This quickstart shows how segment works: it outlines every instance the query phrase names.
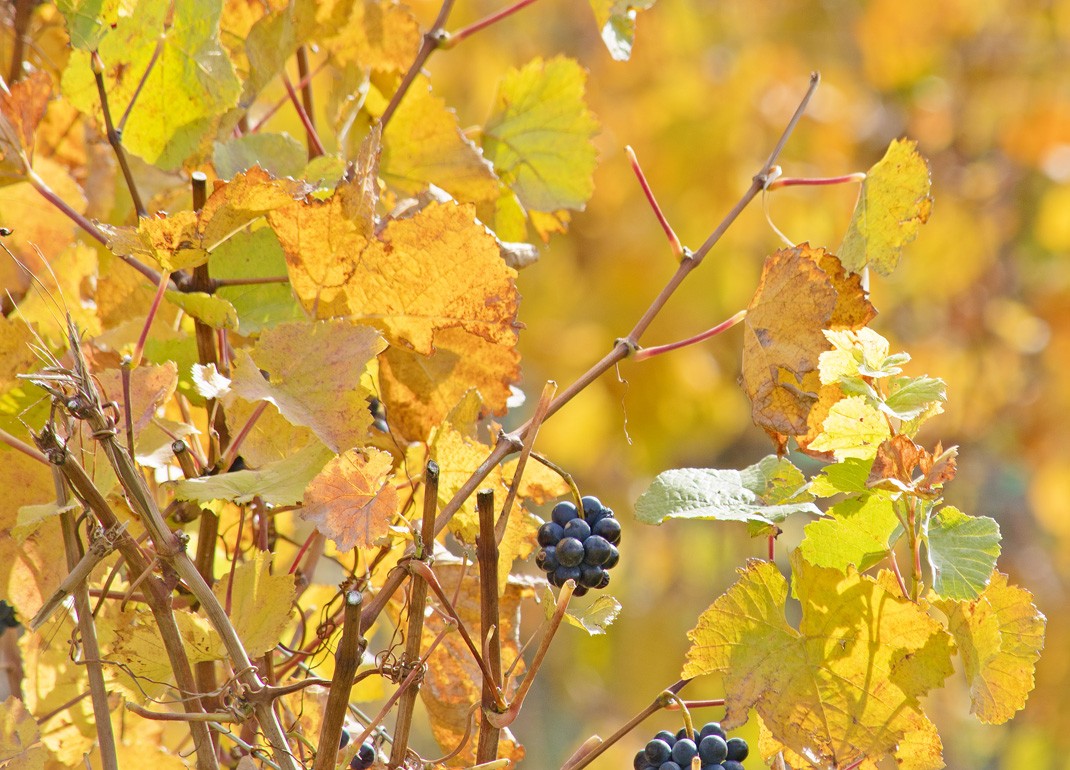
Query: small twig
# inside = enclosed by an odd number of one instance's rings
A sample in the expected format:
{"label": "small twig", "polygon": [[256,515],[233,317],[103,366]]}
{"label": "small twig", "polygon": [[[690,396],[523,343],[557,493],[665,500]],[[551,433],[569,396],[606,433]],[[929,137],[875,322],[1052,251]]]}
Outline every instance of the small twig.
{"label": "small twig", "polygon": [[231,441],[222,460],[221,466],[225,470],[229,469],[233,464],[237,458],[241,445],[248,436],[257,421],[266,409],[269,402],[265,401],[261,401],[257,405],[252,413],[237,435]]}
{"label": "small twig", "polygon": [[345,604],[343,619],[342,634],[335,656],[335,669],[322,721],[317,752],[313,770],[329,770],[335,767],[340,740],[351,688],[361,660],[364,642],[360,629],[363,595],[350,584],[342,587]]}
{"label": "small twig", "polygon": [[308,152],[310,158],[318,157],[325,154],[325,150],[317,132],[311,116],[306,110],[304,105],[295,90],[287,75],[283,71],[281,78],[288,95],[296,110],[306,133],[309,145]]}
{"label": "small twig", "polygon": [[452,48],[466,38],[534,3],[537,0],[519,0],[512,5],[493,13],[474,23],[451,34],[442,45],[443,48]]}
{"label": "small twig", "polygon": [[230,286],[240,286],[270,284],[288,283],[290,279],[288,275],[281,276],[254,277],[236,278],[220,278],[212,279],[211,285],[213,289]]}
{"label": "small twig", "polygon": [[121,141],[121,132],[114,127],[103,76],[105,69],[104,64],[97,51],[92,51],[91,56],[91,67],[94,74],[105,125],[107,138],[112,147],[124,176],[125,181],[138,217],[143,218],[147,216],[147,211],[138,192],[126,154]]}
{"label": "small twig", "polygon": [[684,255],[684,249],[678,237],[669,223],[656,199],[650,186],[640,166],[632,146],[626,146],[625,150],[633,170],[648,201],[655,215],[663,229],[669,241],[674,256],[679,260]]}
{"label": "small twig", "polygon": [[691,680],[687,679],[681,679],[659,694],[651,703],[595,748],[588,754],[582,757],[580,761],[562,768],[562,770],[581,770],[650,716],[660,710],[666,708],[673,699]]}
{"label": "small twig", "polygon": [[39,450],[22,441],[6,431],[0,428],[0,442],[24,454],[40,463],[49,464],[48,458]]}
{"label": "small twig", "polygon": [[898,582],[901,591],[904,598],[910,596],[905,583],[905,582],[898,565],[897,559],[893,550],[889,549],[888,555],[892,570]]}
{"label": "small twig", "polygon": [[[315,120],[313,96],[309,74],[308,48],[303,45],[296,50],[296,58],[300,83],[298,87],[300,89],[302,105],[311,125],[315,128]],[[308,156],[310,161],[316,156],[313,152],[311,135],[309,141]]]}
{"label": "small twig", "polygon": [[120,364],[121,380],[123,395],[123,412],[127,442],[127,450],[132,458],[135,456],[134,436],[132,413],[131,382],[131,360],[124,356]]}
{"label": "small twig", "polygon": [[[99,645],[91,612],[86,580],[87,572],[70,588],[73,595],[79,633],[91,695],[103,770],[118,770],[115,738],[110,717],[107,688],[104,679]],[[84,559],[74,515],[69,509],[59,515],[68,569],[72,575],[81,565]],[[52,466],[57,505],[64,509],[70,501],[66,482],[61,470],[57,466]]]}
{"label": "small twig", "polygon": [[664,708],[669,711],[679,710],[684,707],[690,709],[714,707],[723,707],[726,703],[725,699],[688,700],[675,700]]}
{"label": "small twig", "polygon": [[126,709],[144,718],[156,721],[212,722],[223,723],[236,723],[244,720],[237,715],[227,712],[178,713],[172,712],[158,712],[147,709],[132,701],[126,701],[124,705]]}
{"label": "small twig", "polygon": [[[280,99],[262,115],[256,123],[242,131],[241,135],[257,133],[269,119],[275,115],[282,107],[290,101],[288,96]],[[307,88],[312,79],[327,66],[329,60],[325,58],[317,67],[314,71],[304,77],[294,86],[300,90]]]}
{"label": "small twig", "polygon": [[423,37],[420,49],[380,118],[379,124],[384,132],[397,108],[427,60],[434,51],[446,42],[448,35],[445,31],[445,25],[452,10],[455,0],[443,0],[437,17],[431,28]]}
{"label": "small twig", "polygon": [[867,177],[866,172],[857,172],[833,177],[819,177],[815,178],[801,177],[781,177],[772,181],[765,188],[771,191],[779,188],[793,186],[816,186],[835,185],[854,182],[864,182]]}
{"label": "small twig", "polygon": [[159,278],[156,293],[150,307],[129,363],[130,368],[135,368],[140,365],[150,328],[157,312],[169,287],[170,273],[165,271]]}
{"label": "small twig", "polygon": [[482,691],[482,713],[476,755],[476,764],[492,761],[497,757],[500,729],[490,722],[487,715],[492,711],[501,709],[496,707],[502,688],[502,676],[500,630],[500,614],[498,590],[498,563],[499,553],[494,531],[495,526],[494,494],[492,489],[480,490],[476,497],[479,520],[479,534],[477,538],[477,555],[479,571],[481,635],[486,642],[484,654],[492,679],[484,677]]}
{"label": "small twig", "polygon": [[495,535],[495,542],[500,545],[504,537],[512,507],[515,501],[527,462],[532,450],[537,434],[550,403],[557,389],[557,383],[551,380],[545,384],[531,421],[531,428],[525,436],[524,443],[518,458],[512,481],[494,529]]}
{"label": "small twig", "polygon": [[689,338],[668,344],[643,348],[634,353],[632,357],[636,361],[643,361],[658,355],[680,349],[709,339],[733,327],[745,318],[747,311],[741,310],[728,319],[706,331]]}

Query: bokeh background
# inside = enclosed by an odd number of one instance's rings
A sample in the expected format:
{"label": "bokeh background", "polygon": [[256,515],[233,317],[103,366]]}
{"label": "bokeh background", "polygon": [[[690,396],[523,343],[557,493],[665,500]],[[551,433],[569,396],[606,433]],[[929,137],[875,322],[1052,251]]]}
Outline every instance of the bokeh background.
{"label": "bokeh background", "polygon": [[[1032,591],[1049,620],[1047,642],[1027,708],[1008,726],[984,727],[968,716],[968,696],[956,679],[928,705],[942,733],[949,768],[1069,768],[1070,752],[1070,361],[1070,1],[952,0],[801,1],[663,0],[640,14],[632,61],[616,63],[607,55],[586,2],[542,0],[429,63],[432,81],[467,123],[481,122],[491,107],[497,73],[539,55],[570,54],[589,69],[588,101],[602,124],[596,191],[591,203],[520,277],[524,387],[533,402],[546,378],[568,384],[629,330],[675,267],[669,248],[631,172],[623,147],[632,145],[683,243],[696,248],[749,184],[804,91],[810,70],[820,70],[822,86],[780,161],[788,175],[835,175],[869,168],[895,137],[911,136],[931,163],[935,209],[893,275],[872,280],[872,297],[881,314],[871,325],[914,358],[907,371],[944,378],[950,387],[946,413],[928,425],[924,442],[960,445],[959,473],[946,498],[966,512],[997,518],[1004,537],[1000,568]],[[589,389],[542,428],[539,448],[575,473],[584,491],[601,496],[625,522],[625,570],[614,576],[613,591],[625,608],[608,635],[589,639],[570,629],[552,650],[547,671],[516,727],[533,768],[555,767],[590,734],[607,735],[679,676],[688,630],[748,557],[763,555],[765,542],[748,540],[742,525],[674,522],[653,529],[634,522],[632,504],[657,473],[673,466],[742,468],[772,451],[738,385],[742,338],[739,328],[705,343],[638,364],[627,362]],[[765,214],[792,240],[838,248],[858,193],[851,186],[780,190],[751,206],[670,303],[643,342],[665,343],[702,331],[747,306],[765,256],[781,245]],[[596,763],[595,768],[630,767],[632,754],[660,727],[680,727],[679,715],[662,714]],[[452,18],[457,26],[497,9],[500,2],[460,2]],[[684,692],[691,698],[720,697],[718,682],[696,682]],[[777,552],[782,560],[800,532],[789,529]],[[438,2],[417,5],[426,23],[433,19]],[[756,739],[753,721],[741,734]]]}
{"label": "bokeh background", "polygon": [[[524,419],[547,378],[567,385],[631,328],[676,264],[630,169],[623,147],[632,145],[683,243],[696,248],[749,184],[805,90],[810,71],[820,70],[823,84],[780,160],[792,176],[836,175],[868,169],[896,136],[913,137],[932,165],[934,212],[894,274],[872,281],[872,299],[881,313],[872,326],[913,357],[908,373],[942,377],[950,386],[946,413],[928,424],[923,439],[960,445],[958,477],[947,490],[948,503],[999,520],[1004,539],[1000,567],[1032,592],[1050,621],[1034,693],[1016,721],[988,728],[968,717],[968,697],[956,679],[928,705],[944,739],[947,765],[955,770],[1070,769],[1070,338],[1070,0],[661,0],[640,15],[632,61],[614,62],[602,44],[588,3],[577,0],[541,0],[431,60],[427,68],[435,88],[469,125],[486,119],[500,74],[537,56],[571,55],[589,70],[588,102],[602,125],[595,197],[520,277],[524,388],[530,399],[509,421]],[[742,336],[738,328],[708,342],[639,364],[627,362],[588,389],[541,430],[538,448],[574,474],[584,492],[601,496],[625,523],[624,560],[611,589],[625,608],[606,636],[590,638],[565,627],[514,730],[527,747],[529,769],[556,768],[590,734],[608,735],[678,677],[690,629],[701,611],[733,582],[735,569],[766,550],[738,525],[688,522],[645,528],[632,518],[633,502],[659,471],[680,466],[742,468],[772,451],[738,383]],[[749,303],[765,256],[781,244],[767,217],[789,238],[837,249],[847,225],[858,188],[847,186],[782,190],[752,205],[668,305],[642,341],[654,345],[690,336],[725,319]],[[633,753],[658,729],[680,727],[679,715],[661,714],[596,762],[596,770],[630,767]],[[453,30],[502,7],[505,0],[460,0],[450,20]],[[694,682],[685,693],[690,698],[720,698],[718,681]],[[439,0],[410,2],[425,27],[437,15]],[[291,113],[283,110],[269,128],[304,135]],[[780,560],[801,533],[795,524],[777,546]],[[8,60],[9,29],[0,39],[3,62]],[[739,734],[756,741],[754,720]],[[698,715],[701,722],[721,716],[712,708]]]}

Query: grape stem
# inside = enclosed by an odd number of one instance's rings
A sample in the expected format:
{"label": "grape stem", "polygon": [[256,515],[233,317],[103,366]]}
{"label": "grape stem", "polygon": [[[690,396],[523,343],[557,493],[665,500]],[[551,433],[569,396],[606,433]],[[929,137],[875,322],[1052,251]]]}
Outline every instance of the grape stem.
{"label": "grape stem", "polygon": [[534,3],[537,0],[520,0],[512,5],[491,14],[478,21],[451,34],[442,45],[443,48],[451,48],[468,37]]}
{"label": "grape stem", "polygon": [[684,256],[684,249],[678,237],[669,223],[656,199],[644,173],[641,168],[633,148],[629,145],[624,148],[633,170],[646,197],[655,215],[663,229],[668,239],[674,256],[679,260]]}
{"label": "grape stem", "polygon": [[633,356],[634,361],[643,361],[658,355],[686,347],[707,340],[733,327],[745,318],[748,311],[744,309],[736,313],[728,319],[705,331],[692,337],[672,343],[639,349]]}
{"label": "grape stem", "polygon": [[781,177],[770,182],[766,189],[773,190],[784,187],[795,186],[822,186],[835,185],[854,182],[864,182],[867,176],[864,171],[833,177]]}

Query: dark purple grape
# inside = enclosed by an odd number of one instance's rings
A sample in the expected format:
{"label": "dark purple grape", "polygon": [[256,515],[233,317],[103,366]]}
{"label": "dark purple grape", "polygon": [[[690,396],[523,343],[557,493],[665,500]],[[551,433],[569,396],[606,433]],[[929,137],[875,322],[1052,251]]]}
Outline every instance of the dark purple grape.
{"label": "dark purple grape", "polygon": [[725,760],[722,764],[723,770],[744,770],[744,766],[741,761],[733,760]]}
{"label": "dark purple grape", "polygon": [[597,588],[601,582],[604,571],[601,567],[585,564],[580,567],[581,572],[580,581],[580,585],[590,588]]}
{"label": "dark purple grape", "polygon": [[586,585],[578,584],[573,591],[573,596],[577,597],[581,597],[587,594],[590,589]]}
{"label": "dark purple grape", "polygon": [[349,763],[349,770],[367,770],[373,763],[375,759],[375,751],[373,745],[366,741],[358,750]]}
{"label": "dark purple grape", "polygon": [[610,557],[602,564],[603,568],[607,570],[613,568],[619,561],[619,552],[615,546],[611,546]]}
{"label": "dark purple grape", "polygon": [[567,537],[561,540],[556,547],[556,557],[559,565],[567,567],[577,567],[583,560],[585,552],[583,545],[578,539]]}
{"label": "dark purple grape", "polygon": [[557,548],[551,545],[541,549],[536,556],[536,565],[541,569],[548,572],[552,572],[559,564],[557,557]]}
{"label": "dark purple grape", "polygon": [[728,754],[728,749],[726,741],[718,735],[713,734],[709,734],[702,738],[698,745],[698,752],[703,764],[718,764],[727,758]]}
{"label": "dark purple grape", "polygon": [[658,738],[655,738],[647,743],[644,749],[647,758],[650,764],[656,767],[669,760],[671,756],[671,747],[667,742]]}
{"label": "dark purple grape", "polygon": [[579,584],[580,572],[580,568],[576,566],[558,566],[553,574],[556,581],[555,585],[560,586],[570,579],[574,580]]}
{"label": "dark purple grape", "polygon": [[657,733],[654,737],[654,739],[662,740],[667,743],[670,747],[675,743],[676,739],[674,734],[666,730],[662,730]]}
{"label": "dark purple grape", "polygon": [[572,502],[566,501],[559,503],[552,509],[551,516],[552,521],[563,527],[569,521],[576,518],[578,514],[576,506]]}
{"label": "dark purple grape", "polygon": [[633,761],[633,770],[643,770],[644,768],[651,767],[646,757],[645,751],[641,750],[635,754]]}
{"label": "dark purple grape", "polygon": [[351,737],[347,730],[343,729],[340,736],[339,750],[344,748],[350,743]]}
{"label": "dark purple grape", "polygon": [[701,766],[701,770],[725,770],[724,765],[717,763],[719,764],[715,764],[703,765]]}
{"label": "dark purple grape", "polygon": [[746,759],[749,753],[749,747],[747,743],[743,738],[735,737],[727,740],[727,756],[729,760],[737,761],[741,762]]}
{"label": "dark purple grape", "polygon": [[598,584],[593,588],[600,589],[607,587],[610,581],[610,576],[603,568],[601,578]]}
{"label": "dark purple grape", "polygon": [[582,519],[576,518],[567,522],[563,529],[563,536],[575,538],[581,542],[588,538],[591,533],[591,528],[589,524]]}
{"label": "dark purple grape", "polygon": [[603,565],[611,556],[613,547],[602,537],[596,535],[592,535],[583,542],[585,553],[583,563],[591,565]]}
{"label": "dark purple grape", "polygon": [[599,514],[600,514],[604,507],[599,499],[593,496],[585,496],[580,499],[583,506],[584,518],[590,518]]}
{"label": "dark purple grape", "polygon": [[563,527],[552,521],[544,524],[538,530],[537,540],[540,546],[552,546],[556,545],[563,535]]}
{"label": "dark purple grape", "polygon": [[685,737],[679,738],[672,748],[672,759],[682,767],[690,767],[691,761],[698,753],[698,749],[694,741]]}
{"label": "dark purple grape", "polygon": [[614,518],[606,517],[600,519],[593,525],[592,530],[593,533],[602,537],[612,544],[619,544],[621,537],[621,526],[619,521]]}
{"label": "dark purple grape", "polygon": [[675,762],[670,760],[661,764],[657,770],[683,770],[679,764]]}
{"label": "dark purple grape", "polygon": [[709,735],[716,735],[727,741],[727,737],[726,733],[719,722],[709,722],[703,726],[700,732],[700,738],[703,738]]}

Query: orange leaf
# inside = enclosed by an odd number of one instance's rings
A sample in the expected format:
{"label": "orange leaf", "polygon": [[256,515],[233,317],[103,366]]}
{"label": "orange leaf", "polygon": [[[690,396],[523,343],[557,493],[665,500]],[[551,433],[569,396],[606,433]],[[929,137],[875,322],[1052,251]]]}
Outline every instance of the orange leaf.
{"label": "orange leaf", "polygon": [[373,448],[349,450],[331,460],[311,482],[304,495],[304,507],[299,511],[302,518],[313,523],[320,532],[335,541],[340,552],[348,551],[356,546],[365,547],[373,545],[378,538],[385,535],[398,509],[398,494],[391,483],[393,460],[390,454]]}
{"label": "orange leaf", "polygon": [[35,132],[44,115],[52,88],[51,79],[47,73],[38,69],[12,85],[8,91],[6,84],[0,85],[0,147],[0,158],[7,162],[3,165],[21,169],[21,161],[17,159],[20,153],[25,153],[27,160],[33,151]]}

